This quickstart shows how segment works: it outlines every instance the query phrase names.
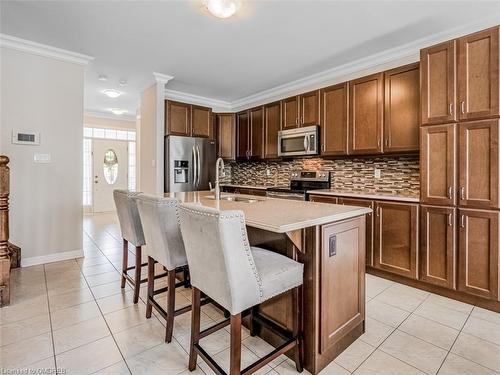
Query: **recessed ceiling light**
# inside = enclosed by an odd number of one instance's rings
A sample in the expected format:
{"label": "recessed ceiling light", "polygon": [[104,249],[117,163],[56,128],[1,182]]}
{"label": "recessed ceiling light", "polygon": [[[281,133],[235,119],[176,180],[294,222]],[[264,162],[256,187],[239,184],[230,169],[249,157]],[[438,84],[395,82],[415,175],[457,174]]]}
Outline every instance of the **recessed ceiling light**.
{"label": "recessed ceiling light", "polygon": [[108,79],[106,75],[99,75],[98,78],[99,81],[106,82]]}
{"label": "recessed ceiling light", "polygon": [[116,108],[111,108],[110,110],[113,114],[117,115],[121,115],[127,112],[127,111],[122,109]]}
{"label": "recessed ceiling light", "polygon": [[236,13],[239,8],[241,4],[240,0],[202,0],[203,4],[210,13],[215,16],[219,18],[226,18],[230,17]]}
{"label": "recessed ceiling light", "polygon": [[119,82],[120,86],[125,86],[127,82],[127,80],[125,79],[121,79]]}
{"label": "recessed ceiling light", "polygon": [[112,89],[107,89],[102,91],[105,95],[111,98],[116,98],[123,94],[122,93],[122,92]]}

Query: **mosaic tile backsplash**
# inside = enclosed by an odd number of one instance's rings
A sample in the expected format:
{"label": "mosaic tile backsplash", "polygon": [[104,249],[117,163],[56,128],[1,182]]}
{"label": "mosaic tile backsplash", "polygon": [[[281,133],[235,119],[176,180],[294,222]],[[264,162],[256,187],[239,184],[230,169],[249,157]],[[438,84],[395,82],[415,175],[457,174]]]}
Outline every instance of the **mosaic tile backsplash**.
{"label": "mosaic tile backsplash", "polygon": [[[291,171],[304,170],[328,170],[331,174],[331,188],[348,191],[355,191],[371,193],[381,193],[411,196],[419,196],[420,187],[419,166],[419,156],[406,156],[404,157],[378,157],[374,158],[326,160],[319,158],[307,158],[282,161],[258,162],[234,162],[226,164],[224,183],[247,185],[288,186]],[[374,178],[374,169],[381,169],[381,178]]]}

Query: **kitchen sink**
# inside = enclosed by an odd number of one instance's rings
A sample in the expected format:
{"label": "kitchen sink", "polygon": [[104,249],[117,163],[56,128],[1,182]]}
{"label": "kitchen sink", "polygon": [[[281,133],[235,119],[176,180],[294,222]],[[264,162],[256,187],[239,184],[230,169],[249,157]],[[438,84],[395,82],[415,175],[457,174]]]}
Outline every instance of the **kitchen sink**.
{"label": "kitchen sink", "polygon": [[[251,203],[255,203],[259,201],[261,201],[261,199],[240,196],[230,195],[225,195],[220,197],[220,200],[230,201],[234,202]],[[207,196],[208,199],[214,199],[215,201],[215,196]]]}

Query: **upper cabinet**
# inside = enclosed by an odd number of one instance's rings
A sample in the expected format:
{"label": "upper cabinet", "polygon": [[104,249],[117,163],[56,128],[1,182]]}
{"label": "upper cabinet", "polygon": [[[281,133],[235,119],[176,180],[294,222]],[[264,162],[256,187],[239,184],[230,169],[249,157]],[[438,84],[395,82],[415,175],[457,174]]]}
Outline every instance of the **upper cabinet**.
{"label": "upper cabinet", "polygon": [[320,90],[317,90],[282,100],[282,130],[304,126],[317,125],[320,123]]}
{"label": "upper cabinet", "polygon": [[420,93],[419,84],[420,80],[419,69],[419,64],[417,63],[390,70],[384,73],[385,96],[384,99],[385,108],[384,113],[384,142],[383,149],[384,153],[389,152],[410,152],[419,150],[419,138],[420,118],[419,114],[420,102]]}
{"label": "upper cabinet", "polygon": [[264,107],[260,107],[254,108],[249,111],[250,123],[250,149],[249,147],[250,154],[251,159],[262,159],[264,156],[264,144],[263,140],[264,134]]}
{"label": "upper cabinet", "polygon": [[469,120],[487,118],[499,115],[499,26],[466,36],[458,39],[458,82],[459,116],[460,120]]}
{"label": "upper cabinet", "polygon": [[267,104],[264,108],[264,158],[269,159],[278,157],[278,133],[281,128],[281,102],[274,102],[276,103]]}
{"label": "upper cabinet", "polygon": [[239,159],[248,160],[250,157],[250,138],[251,136],[249,122],[249,111],[244,111],[236,114],[236,128],[237,132],[236,153],[236,158]]}
{"label": "upper cabinet", "polygon": [[234,160],[236,156],[236,147],[235,143],[236,137],[236,118],[235,114],[231,113],[217,113],[216,116],[217,150],[217,156],[222,158],[226,160]]}
{"label": "upper cabinet", "polygon": [[165,134],[168,135],[191,136],[196,137],[212,138],[214,134],[212,116],[212,112],[210,108],[204,107],[168,100],[165,100]]}
{"label": "upper cabinet", "polygon": [[340,155],[347,155],[348,129],[348,82],[324,88],[320,90],[321,114],[321,154],[333,156]]}
{"label": "upper cabinet", "polygon": [[294,96],[289,98],[281,100],[282,106],[282,128],[283,130],[295,128],[299,126],[299,100],[300,102],[299,96]]}
{"label": "upper cabinet", "polygon": [[436,124],[456,121],[456,41],[452,40],[438,45],[423,49],[420,53],[421,71],[421,116],[422,124]]}
{"label": "upper cabinet", "polygon": [[383,113],[384,107],[383,98],[384,90],[383,83],[384,77],[382,72],[365,77],[360,78],[349,82],[350,107],[349,124],[349,154],[378,154],[382,152],[382,135]]}

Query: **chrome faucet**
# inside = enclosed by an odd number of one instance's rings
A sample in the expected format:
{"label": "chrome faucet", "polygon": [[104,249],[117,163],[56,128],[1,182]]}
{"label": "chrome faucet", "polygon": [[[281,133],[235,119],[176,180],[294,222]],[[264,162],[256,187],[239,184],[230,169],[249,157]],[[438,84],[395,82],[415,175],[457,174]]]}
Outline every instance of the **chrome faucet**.
{"label": "chrome faucet", "polygon": [[218,158],[216,162],[216,172],[215,191],[215,198],[216,200],[220,200],[220,184],[219,177],[220,169],[221,165],[223,170],[224,168],[224,162],[222,158]]}

